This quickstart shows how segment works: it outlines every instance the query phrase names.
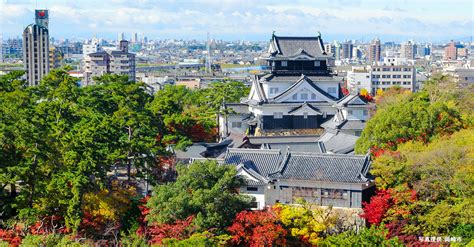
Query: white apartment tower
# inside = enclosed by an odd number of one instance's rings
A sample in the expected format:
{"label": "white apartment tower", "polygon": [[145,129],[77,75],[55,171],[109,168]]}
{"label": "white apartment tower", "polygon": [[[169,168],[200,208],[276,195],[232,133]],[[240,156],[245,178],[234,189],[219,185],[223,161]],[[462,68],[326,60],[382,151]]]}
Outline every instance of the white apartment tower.
{"label": "white apartment tower", "polygon": [[42,78],[49,73],[49,43],[48,20],[48,10],[35,10],[35,24],[31,24],[26,27],[23,32],[23,60],[26,72],[27,79],[30,86],[38,85]]}

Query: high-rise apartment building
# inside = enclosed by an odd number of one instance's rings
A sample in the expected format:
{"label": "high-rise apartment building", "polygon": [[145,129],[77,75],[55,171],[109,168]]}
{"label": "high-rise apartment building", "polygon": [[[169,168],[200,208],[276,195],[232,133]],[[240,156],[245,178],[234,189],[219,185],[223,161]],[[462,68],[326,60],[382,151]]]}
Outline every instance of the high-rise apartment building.
{"label": "high-rise apartment building", "polygon": [[137,43],[138,41],[138,35],[135,31],[134,33],[132,33],[131,39],[131,43]]}
{"label": "high-rise apartment building", "polygon": [[118,34],[117,41],[120,42],[120,41],[125,39],[124,33],[122,32]]}
{"label": "high-rise apartment building", "polygon": [[379,62],[381,59],[381,44],[379,39],[377,38],[375,38],[372,42],[369,47],[369,54],[368,59],[371,64],[374,63]]}
{"label": "high-rise apartment building", "polygon": [[89,54],[86,55],[84,59],[85,66],[84,67],[84,81],[81,83],[84,85],[90,85],[94,84],[94,77],[103,75],[109,73],[109,74],[128,75],[129,80],[135,80],[135,54],[128,52],[128,41],[122,40],[119,44],[119,50],[107,51],[101,51]]}
{"label": "high-rise apartment building", "polygon": [[408,59],[413,59],[415,58],[416,50],[416,46],[413,42],[409,41],[407,41],[401,45],[400,56],[400,57]]}
{"label": "high-rise apartment building", "polygon": [[447,60],[457,60],[457,48],[455,42],[452,40],[444,49],[444,59]]}
{"label": "high-rise apartment building", "polygon": [[91,42],[87,44],[83,44],[83,55],[86,56],[87,54],[94,53],[102,50],[99,40],[95,38],[93,38]]}
{"label": "high-rise apartment building", "polygon": [[341,59],[352,59],[352,54],[353,46],[352,42],[348,41],[347,41],[342,44],[342,50]]}
{"label": "high-rise apartment building", "polygon": [[49,42],[48,19],[48,10],[35,10],[35,24],[31,24],[26,27],[23,32],[23,62],[25,67],[27,79],[30,86],[38,85],[42,78],[49,73]]}

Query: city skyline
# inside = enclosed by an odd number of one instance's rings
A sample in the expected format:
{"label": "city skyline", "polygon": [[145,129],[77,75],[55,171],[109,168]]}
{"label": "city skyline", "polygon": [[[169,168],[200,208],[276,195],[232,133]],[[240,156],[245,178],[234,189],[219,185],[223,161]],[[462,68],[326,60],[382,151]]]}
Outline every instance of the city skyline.
{"label": "city skyline", "polygon": [[0,0],[0,7],[3,11],[0,21],[3,39],[13,38],[21,35],[21,30],[32,22],[32,14],[35,8],[47,8],[50,12],[50,37],[74,39],[97,37],[115,39],[118,33],[125,32],[125,38],[130,39],[131,33],[143,34],[152,39],[193,39],[204,40],[207,32],[211,32],[212,38],[228,40],[251,40],[260,41],[267,40],[269,32],[274,31],[281,35],[306,35],[320,31],[326,37],[325,41],[350,39],[369,41],[378,36],[382,41],[394,41],[398,42],[411,39],[418,41],[444,42],[454,39],[469,40],[474,32],[474,27],[472,15],[473,5],[471,1],[460,0],[452,1],[399,1],[389,2],[367,1],[320,1],[316,3],[309,1],[298,1],[294,3],[289,1],[260,1],[256,3],[249,1],[236,1],[230,0],[217,3],[210,1],[158,1],[142,0],[134,1],[133,6],[127,0],[109,0],[94,4],[89,0],[78,2],[71,2],[55,0],[41,1],[20,0],[16,1]]}

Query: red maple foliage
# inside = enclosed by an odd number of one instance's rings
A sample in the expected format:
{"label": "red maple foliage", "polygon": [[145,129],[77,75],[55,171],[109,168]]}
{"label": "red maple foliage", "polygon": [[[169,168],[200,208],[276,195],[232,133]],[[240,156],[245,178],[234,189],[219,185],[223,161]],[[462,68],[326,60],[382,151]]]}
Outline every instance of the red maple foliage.
{"label": "red maple foliage", "polygon": [[65,234],[70,232],[70,228],[69,230],[65,225],[64,218],[61,216],[57,215],[53,215],[51,216],[47,216],[43,217],[37,221],[31,226],[29,228],[29,232],[34,235],[45,235],[53,233]]}
{"label": "red maple foliage", "polygon": [[177,220],[172,224],[160,224],[149,226],[147,231],[150,239],[148,243],[155,244],[162,244],[163,239],[168,238],[172,238],[180,240],[185,239],[189,237],[194,233],[196,229],[192,224],[194,216],[190,216],[184,220]]}
{"label": "red maple foliage", "polygon": [[0,240],[6,241],[12,247],[17,247],[21,244],[22,240],[22,233],[20,229],[16,228],[15,229],[11,229],[7,230],[0,229]]}
{"label": "red maple foliage", "polygon": [[140,217],[138,218],[139,226],[136,232],[137,235],[142,236],[146,236],[147,234],[147,223],[146,216],[149,214],[150,210],[146,205],[150,197],[151,196],[146,196],[140,200],[140,205],[139,203],[138,207],[140,211]]}
{"label": "red maple foliage", "polygon": [[365,90],[361,91],[359,95],[367,101],[370,102],[374,102],[374,98]]}
{"label": "red maple foliage", "polygon": [[366,219],[369,224],[374,225],[379,225],[382,221],[386,215],[387,210],[393,205],[393,200],[391,195],[390,190],[379,190],[376,195],[372,197],[369,203],[363,202],[364,209],[363,207],[364,212],[360,216]]}
{"label": "red maple foliage", "polygon": [[341,90],[343,95],[345,96],[349,94],[349,90],[345,87],[342,87]]}
{"label": "red maple foliage", "polygon": [[239,246],[251,246],[249,247],[283,245],[285,244],[286,230],[279,224],[276,216],[271,211],[243,211],[237,214],[232,225],[228,229],[232,236],[231,242]]}

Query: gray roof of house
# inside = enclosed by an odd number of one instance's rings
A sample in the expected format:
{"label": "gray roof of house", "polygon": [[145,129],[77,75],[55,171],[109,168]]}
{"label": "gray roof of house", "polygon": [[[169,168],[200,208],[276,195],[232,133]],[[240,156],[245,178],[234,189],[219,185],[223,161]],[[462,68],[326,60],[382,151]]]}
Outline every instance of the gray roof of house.
{"label": "gray roof of house", "polygon": [[319,136],[313,135],[309,135],[303,136],[305,135],[300,135],[298,136],[252,136],[248,137],[250,142],[253,144],[261,144],[268,143],[266,144],[279,143],[286,143],[305,142],[309,142],[316,143],[319,138]]}
{"label": "gray roof of house", "polygon": [[277,169],[282,159],[280,150],[273,150],[249,149],[229,148],[226,155],[224,159],[226,164],[231,164],[235,165],[244,164],[247,169],[252,169],[257,172],[263,176],[277,171]]}
{"label": "gray roof of house", "polygon": [[350,94],[348,95],[347,95],[340,100],[338,101],[337,106],[363,106],[369,104],[364,98],[357,94]]}
{"label": "gray roof of house", "polygon": [[339,129],[346,130],[360,130],[364,129],[366,122],[362,120],[346,120],[341,124],[339,125]]}
{"label": "gray roof of house", "polygon": [[330,152],[334,153],[345,154],[349,153],[353,151],[357,140],[360,137],[356,136],[342,133],[343,132],[330,133],[332,132],[325,132],[319,139],[318,141],[323,142],[326,150],[326,152]]}
{"label": "gray roof of house", "polygon": [[129,56],[135,56],[135,54],[133,53],[126,52],[118,50],[114,50],[110,52],[112,56],[126,55]]}
{"label": "gray roof of house", "polygon": [[281,173],[275,175],[280,179],[297,180],[307,180],[333,182],[356,183],[367,182],[367,174],[370,164],[368,157],[364,156],[333,154],[298,153],[292,151],[286,160],[282,165]]}
{"label": "gray roof of house", "polygon": [[[368,181],[368,171],[370,167],[370,161],[369,156],[334,154],[324,154],[313,152],[298,152],[290,151],[284,155],[280,150],[256,149],[239,149],[229,148],[225,158],[225,163],[235,165],[246,169],[252,175],[258,178],[254,173],[258,173],[263,178],[268,179],[302,180],[331,182],[354,183],[362,183]],[[261,181],[264,179],[257,179]]]}
{"label": "gray roof of house", "polygon": [[86,55],[90,56],[109,56],[109,54],[105,51],[99,51],[97,52],[92,53]]}

